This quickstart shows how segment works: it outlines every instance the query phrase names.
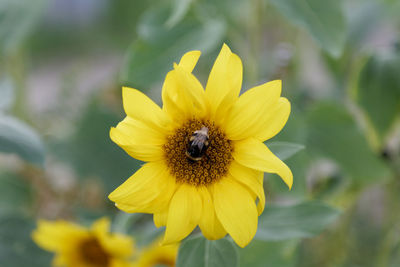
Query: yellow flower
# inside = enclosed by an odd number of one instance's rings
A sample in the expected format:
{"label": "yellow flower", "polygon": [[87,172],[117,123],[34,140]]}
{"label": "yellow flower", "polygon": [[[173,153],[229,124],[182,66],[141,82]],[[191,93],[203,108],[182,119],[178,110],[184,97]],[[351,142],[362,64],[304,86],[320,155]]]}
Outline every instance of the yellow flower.
{"label": "yellow flower", "polygon": [[37,229],[32,234],[33,240],[42,248],[48,251],[56,253],[56,255],[53,261],[53,266],[73,267],[126,267],[131,266],[129,259],[133,251],[133,241],[130,237],[115,233],[109,233],[110,221],[106,218],[102,218],[93,223],[91,230],[67,221],[51,221],[39,220]]}
{"label": "yellow flower", "polygon": [[242,82],[242,64],[240,58],[230,50],[227,45],[223,45],[211,71],[205,90],[192,72],[200,56],[200,51],[187,52],[167,75],[162,90],[163,107],[161,108],[139,90],[123,87],[123,104],[127,117],[109,132],[111,139],[125,150],[129,155],[146,163],[125,182],[108,196],[119,209],[128,212],[154,213],[154,222],[157,227],[167,226],[163,242],[167,244],[183,240],[198,224],[205,238],[213,240],[223,238],[228,232],[239,246],[244,247],[250,242],[256,233],[258,217],[264,209],[265,201],[263,186],[263,172],[277,173],[290,188],[293,178],[290,169],[262,143],[274,136],[282,129],[288,118],[290,111],[290,102],[281,96],[281,80],[272,81],[255,87],[245,92],[239,98]]}
{"label": "yellow flower", "polygon": [[169,245],[160,245],[160,240],[156,240],[153,244],[143,250],[140,254],[137,261],[133,265],[132,267],[146,267],[161,266],[165,266],[174,267],[175,266],[179,245],[180,244],[176,243]]}

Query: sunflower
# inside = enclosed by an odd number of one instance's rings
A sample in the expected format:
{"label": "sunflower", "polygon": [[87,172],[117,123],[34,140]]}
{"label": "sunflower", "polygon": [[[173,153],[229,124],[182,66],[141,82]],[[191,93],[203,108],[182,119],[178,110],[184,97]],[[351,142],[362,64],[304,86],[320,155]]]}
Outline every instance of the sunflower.
{"label": "sunflower", "polygon": [[110,135],[111,139],[133,157],[147,163],[108,196],[120,210],[131,213],[135,212],[152,214],[156,227],[165,226],[164,245],[180,241],[192,232],[197,224],[206,238],[213,240],[222,238],[228,233],[240,247],[246,246],[253,238],[257,229],[258,216],[262,213],[265,205],[265,198],[263,186],[263,172],[276,173],[291,189],[293,177],[290,169],[262,143],[274,136],[282,129],[288,118],[290,111],[290,102],[281,96],[281,80],[276,80],[255,87],[239,95],[242,83],[242,64],[240,58],[224,44],[212,68],[205,90],[192,72],[200,56],[199,50],[186,53],[167,75],[162,90],[162,109],[137,89],[123,87],[123,106],[127,116],[115,128],[111,128]]}
{"label": "sunflower", "polygon": [[178,251],[179,246],[178,242],[170,245],[160,245],[160,240],[157,240],[151,244],[142,251],[139,255],[137,260],[133,263],[132,267],[144,267],[163,266],[174,267],[176,263],[176,259]]}
{"label": "sunflower", "polygon": [[37,229],[32,233],[32,237],[36,244],[47,251],[54,252],[56,255],[53,261],[53,266],[74,267],[127,267],[132,265],[129,260],[133,251],[133,240],[129,237],[114,233],[109,233],[110,221],[106,218],[102,218],[93,223],[91,229],[86,228],[66,221],[51,221],[39,220]]}

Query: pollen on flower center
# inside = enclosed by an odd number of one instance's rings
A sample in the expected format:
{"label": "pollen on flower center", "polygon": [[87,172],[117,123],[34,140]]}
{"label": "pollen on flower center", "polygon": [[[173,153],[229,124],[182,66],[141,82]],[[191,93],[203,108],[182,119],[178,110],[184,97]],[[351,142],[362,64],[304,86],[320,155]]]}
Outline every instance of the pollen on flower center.
{"label": "pollen on flower center", "polygon": [[[225,133],[217,126],[212,122],[205,120],[191,119],[175,130],[174,134],[168,136],[166,144],[163,146],[165,157],[169,170],[179,183],[186,183],[197,186],[204,185],[209,185],[225,176],[228,172],[228,168],[232,160],[232,155],[233,147],[231,141],[227,139]],[[208,146],[200,160],[191,160],[187,155],[188,148],[190,144],[190,139],[195,131],[199,130],[204,126],[208,128]]]}
{"label": "pollen on flower center", "polygon": [[101,267],[105,267],[109,266],[110,258],[110,256],[106,253],[97,239],[93,238],[83,241],[80,245],[80,250],[81,256],[84,261],[92,266]]}

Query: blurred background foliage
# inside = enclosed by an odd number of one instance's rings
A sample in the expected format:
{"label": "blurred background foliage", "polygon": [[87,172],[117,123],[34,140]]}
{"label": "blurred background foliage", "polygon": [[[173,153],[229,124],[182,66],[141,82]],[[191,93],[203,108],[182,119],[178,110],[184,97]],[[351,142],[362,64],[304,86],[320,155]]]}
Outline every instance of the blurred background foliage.
{"label": "blurred background foliage", "polygon": [[187,266],[188,262],[203,265],[207,254],[208,266],[280,266],[400,266],[400,15],[400,2],[393,0],[249,0],[179,0],[157,1],[67,0],[0,0],[0,266],[49,266],[52,255],[39,249],[29,238],[37,218],[66,219],[88,224],[94,219],[106,215],[112,217],[114,230],[132,234],[138,241],[139,246],[148,244],[161,232],[153,226],[150,216],[120,214],[107,198],[108,194],[135,171],[141,163],[131,158],[109,139],[108,130],[122,119],[121,86],[126,85],[140,89],[160,103],[160,89],[166,73],[185,51],[200,49],[203,55],[195,72],[203,85],[222,43],[226,42],[242,59],[244,66],[244,89],[272,79],[283,79],[283,93],[292,102],[292,112],[287,125],[278,136],[267,142],[271,149],[287,162],[294,174],[294,187],[288,192],[283,183],[273,175],[265,175],[266,209],[260,218],[257,236],[244,250],[236,248],[228,238],[213,242],[197,236],[182,243],[177,266]]}

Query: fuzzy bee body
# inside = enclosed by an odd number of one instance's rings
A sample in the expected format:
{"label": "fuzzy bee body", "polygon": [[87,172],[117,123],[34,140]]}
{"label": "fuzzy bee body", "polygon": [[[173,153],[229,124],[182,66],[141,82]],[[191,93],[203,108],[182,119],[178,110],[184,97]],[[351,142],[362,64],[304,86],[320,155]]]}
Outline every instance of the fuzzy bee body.
{"label": "fuzzy bee body", "polygon": [[208,147],[209,143],[208,127],[202,126],[201,130],[196,130],[190,138],[189,140],[189,144],[186,152],[186,156],[191,160],[193,161],[197,161],[201,160],[205,153]]}

